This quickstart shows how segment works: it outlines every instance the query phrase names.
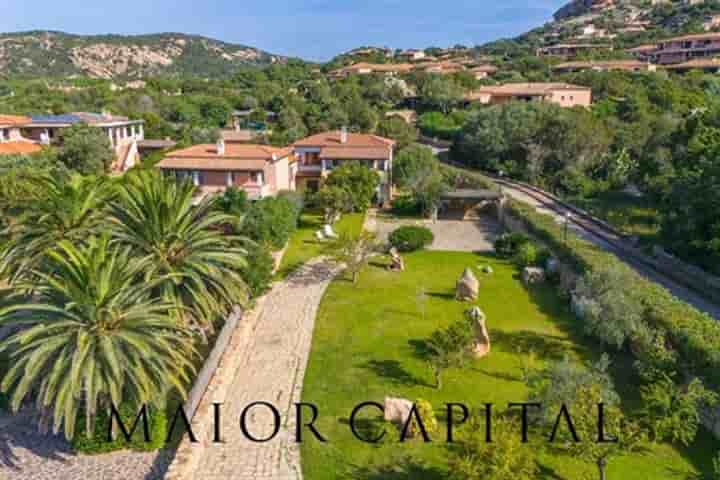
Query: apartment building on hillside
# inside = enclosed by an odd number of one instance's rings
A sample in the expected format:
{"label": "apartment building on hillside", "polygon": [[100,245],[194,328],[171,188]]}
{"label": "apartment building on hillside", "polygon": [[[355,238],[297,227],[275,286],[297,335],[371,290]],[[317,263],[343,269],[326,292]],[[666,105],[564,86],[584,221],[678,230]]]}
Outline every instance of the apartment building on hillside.
{"label": "apartment building on hillside", "polygon": [[566,108],[579,106],[584,107],[590,107],[592,100],[592,92],[590,88],[564,83],[512,83],[494,86],[482,87],[465,96],[466,102],[478,102],[484,104],[499,104],[511,101],[535,101],[553,103]]}
{"label": "apartment building on hillside", "polygon": [[707,32],[709,33],[680,36],[662,40],[653,45],[645,45],[626,50],[642,59],[648,59],[655,63],[662,65],[666,65],[677,64],[700,58],[712,57],[720,54],[720,32]]}
{"label": "apartment building on hillside", "polygon": [[140,162],[140,156],[137,143],[144,140],[144,121],[130,119],[105,113],[74,112],[69,114],[53,115],[37,115],[31,116],[31,121],[22,127],[23,136],[42,145],[50,145],[60,143],[60,131],[74,125],[85,124],[100,129],[107,135],[116,158],[111,167],[112,171],[118,173],[123,172]]}

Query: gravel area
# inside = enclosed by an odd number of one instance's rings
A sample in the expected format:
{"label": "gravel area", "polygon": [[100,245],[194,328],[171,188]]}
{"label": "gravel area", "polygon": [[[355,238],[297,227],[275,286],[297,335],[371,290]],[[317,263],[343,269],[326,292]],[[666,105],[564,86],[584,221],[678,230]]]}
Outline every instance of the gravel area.
{"label": "gravel area", "polygon": [[435,237],[434,241],[429,248],[430,250],[463,251],[475,252],[484,251],[492,251],[494,241],[502,231],[500,224],[489,215],[485,216],[478,220],[439,220],[434,223],[429,220],[419,220],[390,218],[380,215],[374,219],[374,226],[379,238],[385,241],[390,233],[397,228],[404,225],[418,225],[427,227],[432,231]]}

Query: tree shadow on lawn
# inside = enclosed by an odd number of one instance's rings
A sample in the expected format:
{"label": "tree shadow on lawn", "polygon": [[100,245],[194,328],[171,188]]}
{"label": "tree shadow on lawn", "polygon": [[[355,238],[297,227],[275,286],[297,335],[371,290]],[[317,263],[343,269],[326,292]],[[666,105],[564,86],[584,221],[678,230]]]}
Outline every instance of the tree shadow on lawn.
{"label": "tree shadow on lawn", "polygon": [[353,470],[351,478],[359,480],[441,480],[448,478],[446,473],[437,468],[430,466],[419,460],[413,458],[409,456],[406,456],[389,462],[383,465],[363,466],[357,467]]}
{"label": "tree shadow on lawn", "polygon": [[409,386],[420,386],[433,387],[428,383],[405,370],[399,362],[394,360],[371,360],[362,367],[370,370],[377,375],[387,379],[398,385]]}
{"label": "tree shadow on lawn", "polygon": [[553,360],[560,360],[567,354],[573,352],[578,353],[579,349],[572,341],[564,337],[545,334],[527,330],[508,332],[501,330],[490,330],[490,336],[492,341],[495,346],[504,351],[513,354],[519,353],[524,354],[533,351],[540,359]]}

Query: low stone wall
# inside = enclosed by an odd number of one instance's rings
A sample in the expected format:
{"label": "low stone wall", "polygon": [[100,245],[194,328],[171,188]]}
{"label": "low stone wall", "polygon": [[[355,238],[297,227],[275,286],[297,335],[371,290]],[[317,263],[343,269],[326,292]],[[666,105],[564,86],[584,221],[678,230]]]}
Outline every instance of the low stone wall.
{"label": "low stone wall", "polygon": [[720,301],[720,277],[712,275],[697,267],[689,264],[668,253],[662,248],[656,245],[653,249],[653,256],[652,258],[657,269],[681,282],[685,284],[692,283],[693,287],[699,290],[708,297],[716,301]]}

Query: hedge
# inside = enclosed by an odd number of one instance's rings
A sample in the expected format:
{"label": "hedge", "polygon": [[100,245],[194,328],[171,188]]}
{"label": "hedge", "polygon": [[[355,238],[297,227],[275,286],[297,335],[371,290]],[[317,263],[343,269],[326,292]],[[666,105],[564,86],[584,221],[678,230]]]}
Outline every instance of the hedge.
{"label": "hedge", "polygon": [[[96,454],[107,453],[119,450],[129,449],[137,451],[154,451],[164,446],[168,432],[168,419],[164,411],[148,408],[148,417],[150,429],[151,443],[144,442],[142,422],[140,422],[129,443],[117,427],[116,439],[108,443],[108,432],[110,425],[109,411],[102,410],[98,413],[95,423],[95,430],[89,439],[85,432],[85,420],[84,413],[78,416],[76,433],[71,442],[72,450],[85,454]],[[119,411],[124,425],[130,431],[135,421],[138,411],[122,406]],[[183,425],[180,420],[177,429]]]}
{"label": "hedge", "polygon": [[411,252],[422,249],[429,245],[433,242],[434,238],[432,231],[425,227],[417,226],[402,226],[393,231],[389,236],[389,240],[390,244],[401,252]]}
{"label": "hedge", "polygon": [[562,262],[570,265],[580,274],[605,268],[611,264],[630,271],[635,278],[630,291],[634,300],[640,302],[645,311],[645,319],[649,325],[665,331],[679,358],[681,364],[690,374],[703,378],[714,388],[720,387],[720,322],[689,304],[678,299],[662,286],[647,280],[612,254],[605,251],[569,232],[567,244],[564,240],[563,227],[557,224],[552,217],[536,212],[533,208],[510,199],[506,204],[508,213],[522,221],[528,232],[546,244]]}

